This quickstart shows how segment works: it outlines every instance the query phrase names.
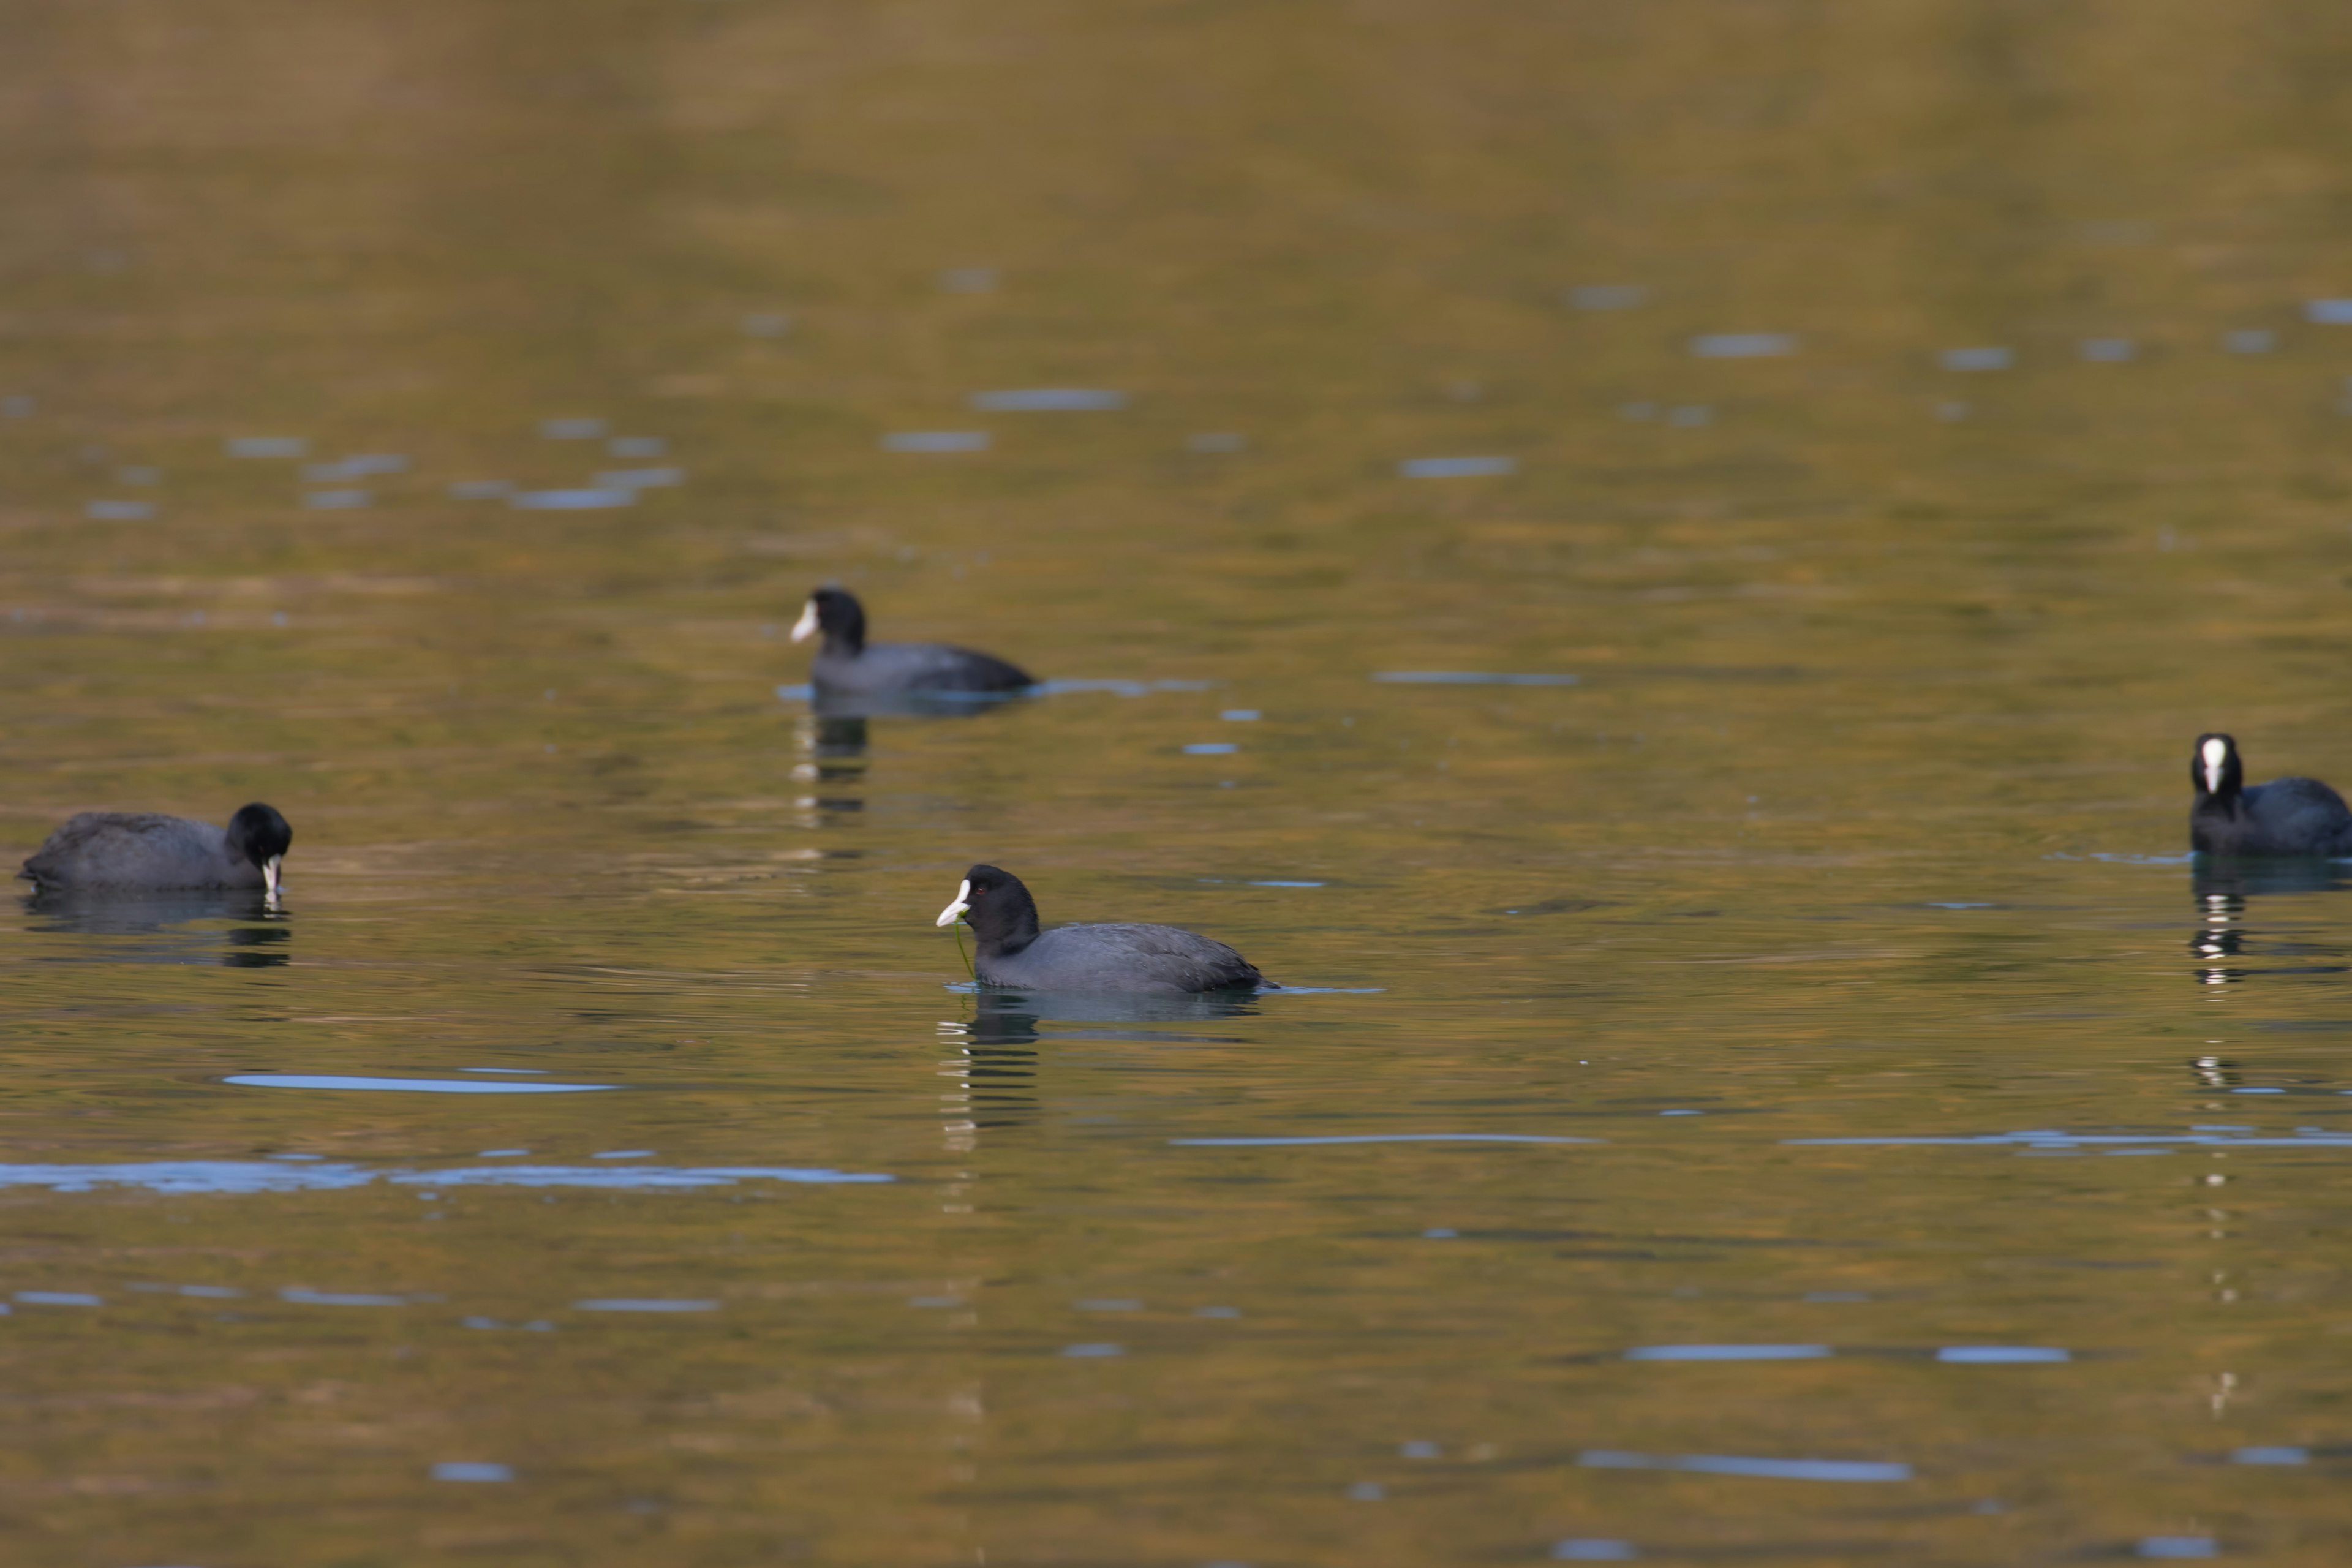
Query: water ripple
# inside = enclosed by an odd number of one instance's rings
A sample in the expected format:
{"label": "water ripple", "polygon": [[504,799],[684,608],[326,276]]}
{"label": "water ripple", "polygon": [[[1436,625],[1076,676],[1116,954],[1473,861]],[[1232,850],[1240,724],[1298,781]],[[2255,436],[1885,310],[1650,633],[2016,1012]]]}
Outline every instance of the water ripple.
{"label": "water ripple", "polygon": [[817,1184],[888,1184],[897,1178],[887,1173],[843,1172],[827,1168],[508,1165],[428,1170],[370,1167],[343,1163],[289,1164],[260,1161],[179,1161],[90,1164],[0,1164],[0,1187],[44,1187],[56,1192],[85,1192],[106,1188],[132,1188],[164,1194],[252,1194],[357,1189],[375,1183],[437,1188],[457,1186],[566,1187],[619,1190],[668,1190],[725,1186],[754,1181]]}

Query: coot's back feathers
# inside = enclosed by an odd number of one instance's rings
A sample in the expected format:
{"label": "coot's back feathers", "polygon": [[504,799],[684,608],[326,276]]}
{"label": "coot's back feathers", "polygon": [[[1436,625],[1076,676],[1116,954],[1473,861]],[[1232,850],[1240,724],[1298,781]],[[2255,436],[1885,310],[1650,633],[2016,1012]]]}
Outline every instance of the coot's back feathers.
{"label": "coot's back feathers", "polygon": [[865,613],[854,595],[830,586],[813,593],[791,635],[795,643],[822,632],[823,643],[811,666],[811,683],[820,693],[877,697],[916,692],[1011,692],[1036,684],[1033,677],[1007,661],[984,653],[944,644],[866,642]]}
{"label": "coot's back feathers", "polygon": [[1066,925],[1045,931],[1019,952],[996,954],[975,965],[981,978],[994,984],[1045,990],[1100,992],[1136,990],[1190,993],[1267,984],[1259,971],[1230,945],[1178,928],[1144,922]]}
{"label": "coot's back feathers", "polygon": [[972,927],[976,940],[975,974],[984,984],[1039,991],[1196,993],[1241,987],[1276,988],[1251,963],[1228,944],[1171,926],[1137,923],[1081,924],[1040,931],[1034,898],[1017,878],[992,866],[974,866],[937,923],[944,926],[961,919]]}
{"label": "coot's back feathers", "polygon": [[278,863],[290,846],[291,833],[279,813],[257,802],[240,809],[226,830],[196,821],[152,813],[81,813],[68,820],[25,862],[20,876],[44,889],[145,889],[273,887]]}
{"label": "coot's back feathers", "polygon": [[2210,732],[2200,737],[2191,762],[2196,796],[2189,818],[2192,850],[2211,855],[2240,858],[2352,857],[2352,809],[2336,791],[2317,780],[2290,776],[2257,785],[2244,784],[2242,763],[2232,736]]}

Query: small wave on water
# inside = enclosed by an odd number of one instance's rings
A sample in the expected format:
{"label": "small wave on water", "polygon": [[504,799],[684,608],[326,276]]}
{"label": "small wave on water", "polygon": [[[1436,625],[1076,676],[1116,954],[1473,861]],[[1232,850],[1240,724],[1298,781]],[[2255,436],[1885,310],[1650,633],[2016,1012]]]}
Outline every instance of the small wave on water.
{"label": "small wave on water", "polygon": [[1376,682],[1397,684],[1461,685],[1573,686],[1581,684],[1581,678],[1576,674],[1456,671],[1385,671],[1374,673],[1371,678]]}
{"label": "small wave on water", "polygon": [[112,1188],[137,1189],[171,1194],[281,1193],[357,1189],[375,1184],[436,1188],[457,1186],[570,1187],[611,1190],[667,1190],[719,1187],[760,1180],[793,1184],[885,1184],[897,1179],[888,1173],[844,1172],[827,1168],[509,1165],[425,1170],[332,1162],[289,1163],[268,1161],[172,1161],[85,1164],[0,1164],[0,1187],[44,1187],[61,1194]]}
{"label": "small wave on water", "polygon": [[603,1091],[619,1089],[618,1085],[537,1081],[527,1082],[278,1073],[255,1073],[227,1076],[222,1082],[246,1087],[339,1090],[425,1092],[459,1094],[536,1094]]}
{"label": "small wave on water", "polygon": [[1434,1132],[1307,1136],[1259,1136],[1178,1138],[1168,1140],[1171,1146],[1211,1147],[1273,1147],[1429,1142],[1541,1144],[1595,1144],[1607,1141],[1580,1137],[1506,1133]]}
{"label": "small wave on water", "polygon": [[1655,1456],[1627,1451],[1587,1450],[1579,1455],[1579,1463],[1586,1468],[1657,1469],[1762,1479],[1855,1483],[1880,1483],[1909,1480],[1914,1477],[1910,1465],[1900,1463],[1714,1455]]}
{"label": "small wave on water", "polygon": [[2110,1152],[2167,1152],[2174,1146],[2236,1148],[2352,1148],[2352,1132],[2334,1132],[2315,1129],[2290,1135],[2253,1136],[2211,1131],[2138,1133],[2074,1133],[2054,1131],[2027,1131],[1971,1135],[1857,1136],[1782,1139],[1783,1146],[1973,1147],[2009,1148],[2026,1152],[2095,1150]]}

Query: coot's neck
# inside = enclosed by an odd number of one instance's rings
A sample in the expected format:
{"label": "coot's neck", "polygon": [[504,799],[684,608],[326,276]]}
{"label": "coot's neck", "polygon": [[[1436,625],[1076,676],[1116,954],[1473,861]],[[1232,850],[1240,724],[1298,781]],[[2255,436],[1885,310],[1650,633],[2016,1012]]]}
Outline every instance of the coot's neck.
{"label": "coot's neck", "polygon": [[2207,792],[2200,787],[2200,797],[2194,808],[2195,814],[2217,816],[2233,820],[2238,816],[2242,797],[2242,780],[2233,774],[2225,774],[2220,789]]}
{"label": "coot's neck", "polygon": [[861,654],[866,642],[866,624],[862,607],[850,605],[836,624],[824,625],[823,652],[830,656],[855,658]]}
{"label": "coot's neck", "polygon": [[976,946],[981,956],[992,958],[1009,956],[1024,951],[1039,938],[1040,927],[1035,906],[1024,889],[1017,899],[1008,897],[1012,889],[1005,890],[1003,907],[988,909],[985,925],[975,927]]}

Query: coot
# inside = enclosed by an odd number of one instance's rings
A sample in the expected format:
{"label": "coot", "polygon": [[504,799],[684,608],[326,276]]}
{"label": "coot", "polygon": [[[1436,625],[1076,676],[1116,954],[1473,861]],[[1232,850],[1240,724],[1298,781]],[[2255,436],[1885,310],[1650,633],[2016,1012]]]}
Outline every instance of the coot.
{"label": "coot", "polygon": [[967,874],[956,896],[935,922],[943,928],[961,919],[973,929],[977,943],[976,977],[984,984],[1040,991],[1192,993],[1245,987],[1278,989],[1231,946],[1177,928],[1154,924],[1111,923],[1068,925],[1041,933],[1035,902],[1020,879],[994,866],[975,865]]}
{"label": "coot", "polygon": [[2232,737],[2220,732],[2200,736],[2191,763],[2196,797],[2189,819],[2192,849],[2219,857],[2352,857],[2352,810],[2338,793],[2320,781],[2290,776],[2251,787],[2243,783],[2243,767]]}
{"label": "coot", "polygon": [[794,643],[822,632],[823,643],[811,667],[811,683],[819,695],[873,697],[927,692],[1013,692],[1035,684],[1034,679],[1017,667],[987,654],[943,644],[866,642],[865,614],[857,600],[846,591],[826,586],[813,593],[790,635]]}
{"label": "coot", "polygon": [[263,888],[274,895],[278,889],[282,859],[290,847],[291,830],[282,815],[267,804],[252,803],[238,809],[225,830],[198,821],[150,813],[82,813],[72,817],[25,862],[20,876],[42,889],[106,889],[147,890],[178,889]]}

